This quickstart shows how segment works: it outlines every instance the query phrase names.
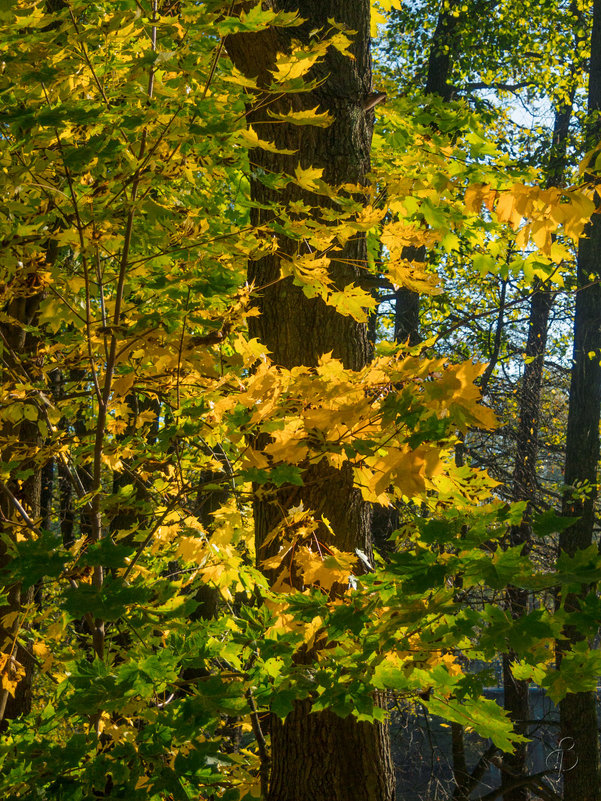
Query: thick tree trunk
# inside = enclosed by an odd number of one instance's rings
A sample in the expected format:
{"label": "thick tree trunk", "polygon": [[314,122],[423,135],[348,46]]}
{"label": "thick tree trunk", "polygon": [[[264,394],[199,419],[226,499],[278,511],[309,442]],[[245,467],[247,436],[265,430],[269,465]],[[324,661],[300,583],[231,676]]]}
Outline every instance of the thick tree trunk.
{"label": "thick tree trunk", "polygon": [[[592,544],[595,502],[597,495],[597,468],[599,457],[599,432],[601,393],[601,287],[598,282],[601,278],[601,218],[595,215],[584,238],[580,241],[578,255],[578,290],[576,302],[573,361],[566,445],[565,484],[570,488],[583,481],[591,482],[585,497],[568,492],[564,498],[563,515],[578,518],[573,525],[561,533],[559,543],[560,553],[574,554]],[[571,737],[575,745],[573,750],[578,762],[572,769],[564,773],[564,801],[599,801],[601,797],[601,779],[595,693],[590,692],[568,694],[560,704],[560,725],[561,737]],[[582,638],[577,631],[568,630],[565,641],[558,643],[558,663],[566,650]],[[565,606],[568,611],[579,609],[579,599],[587,594],[590,588],[585,586],[580,594],[569,594],[565,599]],[[595,282],[590,284],[591,275],[595,276]]]}
{"label": "thick tree trunk", "polygon": [[[261,138],[295,151],[293,156],[258,150],[251,151],[251,197],[255,207],[251,220],[258,226],[274,218],[276,211],[264,209],[269,204],[284,208],[291,202],[300,200],[313,207],[316,219],[326,201],[291,184],[276,192],[260,181],[261,175],[294,174],[296,166],[324,168],[323,179],[331,184],[364,183],[369,168],[373,113],[363,106],[372,89],[369,27],[370,5],[368,0],[304,0],[300,11],[304,21],[299,27],[232,36],[225,43],[233,62],[244,74],[258,76],[258,85],[267,87],[276,53],[289,50],[292,38],[308,44],[312,30],[329,31],[331,18],[353,30],[352,60],[330,47],[326,57],[310,74],[321,83],[312,92],[266,98],[273,111],[319,107],[335,117],[329,128],[302,127],[270,122],[265,110],[249,111],[248,118]],[[343,719],[329,712],[310,713],[310,701],[299,702],[284,721],[273,718],[271,736],[272,768],[268,799],[274,801],[390,801],[394,796],[394,784],[386,726],[360,723],[351,717]],[[290,279],[280,280],[280,258],[296,254],[299,243],[280,237],[277,254],[249,263],[249,279],[257,288],[259,316],[250,319],[250,333],[268,347],[275,363],[289,369],[298,365],[315,366],[322,355],[330,351],[350,369],[359,370],[368,362],[371,352],[366,326],[336,312],[320,299],[308,299]],[[304,488],[280,488],[275,499],[255,501],[255,526],[257,551],[263,559],[267,554],[261,547],[268,533],[279,523],[286,509],[302,500],[305,507],[327,517],[336,536],[336,547],[353,552],[356,547],[369,552],[370,509],[353,486],[351,469],[336,470],[319,465],[307,471]],[[333,254],[329,274],[340,288],[352,282],[359,283],[367,255],[364,236],[351,238],[343,249]],[[299,0],[275,0],[270,4],[275,10],[295,11]],[[319,535],[328,540],[325,528]]]}
{"label": "thick tree trunk", "polygon": [[383,727],[357,721],[351,717],[341,719],[332,712],[310,713],[310,702],[304,701],[297,704],[284,723],[276,719],[272,723],[271,737],[273,760],[269,796],[270,801],[321,801],[377,801],[394,798],[391,786],[390,768],[382,770],[382,755],[389,747],[387,733]]}
{"label": "thick tree trunk", "polygon": [[[571,555],[592,545],[599,456],[599,432],[601,401],[601,217],[595,213],[579,243],[576,305],[574,327],[574,345],[566,444],[565,483],[570,488],[581,482],[589,482],[589,489],[585,494],[566,491],[563,504],[563,515],[577,518],[572,526],[561,533],[559,544],[560,552]],[[601,801],[601,773],[595,695],[592,691],[567,695],[560,705],[560,733],[562,738],[572,738],[575,764],[564,772],[564,801]],[[594,0],[589,81],[587,144],[595,147],[601,138],[599,115],[601,111],[601,0]],[[567,649],[583,638],[577,631],[568,630],[557,648],[558,664]],[[566,610],[578,609],[580,599],[590,591],[590,587],[583,587],[581,593],[568,594],[564,600]]]}

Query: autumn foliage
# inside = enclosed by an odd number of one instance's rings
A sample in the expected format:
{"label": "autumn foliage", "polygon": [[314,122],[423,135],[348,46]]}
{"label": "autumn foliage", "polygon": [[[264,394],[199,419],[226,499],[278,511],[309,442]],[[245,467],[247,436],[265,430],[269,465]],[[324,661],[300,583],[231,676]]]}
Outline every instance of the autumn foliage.
{"label": "autumn foliage", "polygon": [[[525,504],[503,504],[485,471],[455,463],[457,438],[497,425],[477,386],[487,365],[441,353],[435,335],[417,347],[381,340],[367,366],[353,371],[327,351],[315,366],[283,368],[248,330],[262,287],[246,283],[247,265],[293,241],[297,250],[282,254],[280,278],[362,324],[376,307],[372,289],[380,281],[434,296],[445,288],[431,261],[406,258],[422,247],[446,260],[468,252],[472,270],[484,280],[497,269],[497,254],[512,243],[505,269],[526,286],[535,278],[562,287],[570,250],[594,211],[593,185],[542,189],[489,144],[477,115],[458,102],[448,131],[402,99],[380,107],[369,183],[330,186],[319,167],[259,176],[273,190],[294,184],[307,199],[278,207],[264,225],[250,224],[252,150],[276,148],[245,117],[258,87],[226,58],[224,40],[239,33],[299,25],[298,15],[232,3],[31,2],[2,5],[0,163],[2,266],[0,270],[0,566],[0,671],[3,715],[22,696],[24,717],[5,715],[0,743],[0,791],[5,798],[258,798],[268,710],[284,718],[298,699],[366,721],[387,719],[373,692],[421,701],[431,713],[471,728],[508,750],[517,737],[501,707],[480,697],[484,680],[469,672],[468,659],[492,660],[507,644],[516,655],[515,676],[532,679],[557,700],[569,690],[594,688],[600,658],[583,643],[555,666],[553,644],[565,625],[593,626],[585,613],[547,606],[515,620],[491,599],[508,583],[541,592],[598,580],[601,567],[596,547],[562,559],[553,571],[504,542],[508,529],[520,521]],[[279,524],[257,550],[254,537],[253,499],[278,504],[281,493],[347,470],[364,502],[401,508],[401,521],[388,555],[344,550],[344,537],[319,510],[289,501]],[[331,125],[328,110],[270,112],[270,98],[311,91],[311,69],[331,47],[349,58],[353,34],[335,22],[280,58],[261,100],[266,121],[310,128]],[[340,287],[331,277],[331,263],[349,238],[366,236],[370,255],[359,282]],[[561,529],[564,522],[547,514],[538,522],[541,537]]]}

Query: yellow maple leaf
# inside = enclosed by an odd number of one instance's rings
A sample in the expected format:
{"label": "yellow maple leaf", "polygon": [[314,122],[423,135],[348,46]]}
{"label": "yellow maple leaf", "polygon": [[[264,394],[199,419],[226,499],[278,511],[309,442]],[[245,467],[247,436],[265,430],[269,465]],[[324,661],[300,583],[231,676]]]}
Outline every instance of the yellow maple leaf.
{"label": "yellow maple leaf", "polygon": [[550,253],[552,241],[552,233],[555,229],[555,226],[550,218],[533,221],[530,227],[532,240],[541,252],[546,253]]}
{"label": "yellow maple leaf", "polygon": [[46,644],[41,641],[36,641],[33,645],[33,653],[40,662],[40,669],[44,674],[48,671],[54,660],[53,654],[52,653]]}
{"label": "yellow maple leaf", "polygon": [[21,613],[18,609],[17,611],[12,611],[4,615],[0,620],[2,627],[6,630],[11,630],[14,623],[17,619]]}
{"label": "yellow maple leaf", "polygon": [[517,210],[516,203],[516,195],[508,191],[504,191],[500,196],[496,205],[495,210],[496,215],[499,221],[509,223],[514,231],[518,229],[522,219],[522,214]]}
{"label": "yellow maple leaf", "polygon": [[136,377],[134,373],[128,373],[130,374],[121,375],[113,379],[112,385],[111,387],[114,397],[125,397],[133,385]]}
{"label": "yellow maple leaf", "polygon": [[309,297],[321,296],[325,299],[332,284],[328,269],[330,262],[329,258],[315,253],[299,255],[288,261],[281,259],[281,278],[292,275],[296,285],[302,287],[304,293]]}
{"label": "yellow maple leaf", "polygon": [[286,423],[283,429],[276,430],[271,433],[272,441],[264,448],[264,452],[270,455],[277,461],[284,461],[290,464],[297,464],[306,458],[309,452],[307,444],[303,441],[305,434],[302,420],[295,418]]}
{"label": "yellow maple leaf", "polygon": [[180,536],[177,541],[176,556],[186,562],[190,562],[201,565],[205,563],[207,559],[207,545],[206,540],[189,536]]}
{"label": "yellow maple leaf", "polygon": [[362,497],[366,501],[376,503],[382,506],[391,506],[391,500],[386,492],[376,492],[375,487],[378,477],[369,469],[365,465],[353,466],[354,481],[355,485],[360,489]]}
{"label": "yellow maple leaf", "polygon": [[352,223],[353,226],[358,230],[369,230],[382,221],[386,213],[386,209],[375,208],[369,204],[363,208],[356,216]]}
{"label": "yellow maple leaf", "polygon": [[242,469],[246,470],[250,468],[264,469],[269,467],[269,461],[262,452],[249,447],[245,452],[240,463]]}
{"label": "yellow maple leaf", "polygon": [[271,570],[278,568],[282,563],[285,558],[292,550],[295,546],[295,541],[290,541],[281,546],[278,552],[273,556],[263,559],[261,564],[262,569]]}
{"label": "yellow maple leaf", "polygon": [[526,249],[529,241],[530,235],[530,225],[524,225],[518,232],[516,236],[515,242],[518,249],[522,250]]}
{"label": "yellow maple leaf", "polygon": [[373,296],[353,284],[349,284],[341,291],[330,292],[325,299],[327,305],[335,307],[340,314],[351,317],[361,323],[366,323],[368,319],[368,311],[371,312],[376,306],[376,301]]}
{"label": "yellow maple leaf", "polygon": [[310,191],[317,191],[321,188],[322,184],[323,168],[318,168],[310,167],[303,169],[299,163],[295,169],[295,175],[296,181],[300,187]]}
{"label": "yellow maple leaf", "polygon": [[469,186],[466,190],[464,198],[464,203],[467,209],[474,213],[479,214],[483,204],[489,204],[491,200],[495,196],[496,192],[492,190],[489,184],[480,184],[476,183]]}
{"label": "yellow maple leaf", "polygon": [[410,262],[404,259],[397,259],[386,262],[386,270],[389,277],[395,288],[404,287],[416,292],[431,295],[440,294],[442,291],[438,284],[438,278],[435,274],[427,272],[424,265],[414,262]]}
{"label": "yellow maple leaf", "polygon": [[565,219],[563,226],[566,235],[575,240],[579,238],[591,216],[595,210],[595,205],[593,201],[582,193],[572,192],[568,196],[569,202],[561,207],[564,209]]}
{"label": "yellow maple leaf", "polygon": [[273,143],[260,139],[252,125],[247,128],[239,130],[239,135],[250,148],[259,148],[263,150],[275,153],[290,155],[295,154],[295,150],[280,149]]}
{"label": "yellow maple leaf", "polygon": [[104,451],[101,455],[101,460],[103,464],[104,464],[112,470],[120,470],[123,465],[122,461],[119,455],[115,452],[108,452]]}
{"label": "yellow maple leaf", "polygon": [[354,40],[341,31],[339,31],[328,39],[328,44],[336,49],[341,53],[354,60],[356,58],[349,49],[353,41]]}
{"label": "yellow maple leaf", "polygon": [[422,445],[413,450],[405,446],[395,449],[390,449],[384,456],[367,459],[368,465],[377,477],[374,488],[376,494],[384,493],[389,486],[394,485],[405,497],[415,497],[426,490],[426,479],[431,477],[442,471],[444,467],[440,458],[440,450]]}
{"label": "yellow maple leaf", "polygon": [[378,35],[378,27],[387,24],[387,18],[378,7],[378,4],[372,1],[371,7],[370,30],[370,36],[375,39]]}
{"label": "yellow maple leaf", "polygon": [[317,127],[327,127],[334,121],[334,117],[327,112],[318,112],[318,105],[311,109],[307,109],[299,111],[290,111],[283,113],[277,113],[267,109],[268,116],[276,120],[296,125],[309,125]]}
{"label": "yellow maple leaf", "polygon": [[116,419],[110,416],[107,420],[106,427],[110,434],[118,435],[124,434],[128,427],[128,421],[121,419]]}
{"label": "yellow maple leaf", "polygon": [[0,686],[2,690],[6,690],[10,695],[14,697],[16,689],[19,683],[25,676],[25,669],[22,664],[18,662],[12,654],[4,653],[0,653]]}
{"label": "yellow maple leaf", "polygon": [[317,42],[309,47],[303,47],[298,42],[294,42],[292,50],[287,53],[278,53],[276,60],[276,69],[270,71],[276,82],[284,82],[293,80],[301,77],[306,74],[325,53],[328,46],[327,42]]}

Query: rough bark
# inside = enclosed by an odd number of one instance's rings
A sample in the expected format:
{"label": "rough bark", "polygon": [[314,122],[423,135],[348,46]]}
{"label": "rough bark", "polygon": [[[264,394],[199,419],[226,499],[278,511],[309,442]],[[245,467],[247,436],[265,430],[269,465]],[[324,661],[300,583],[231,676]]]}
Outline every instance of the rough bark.
{"label": "rough bark", "polygon": [[[566,442],[565,485],[572,488],[579,482],[589,482],[589,490],[585,494],[566,491],[563,502],[563,515],[576,518],[574,524],[561,533],[559,543],[559,552],[571,555],[592,545],[599,455],[599,432],[601,401],[601,217],[595,213],[579,243],[573,357]],[[560,735],[573,739],[576,764],[564,773],[564,801],[599,801],[601,797],[601,775],[595,694],[591,692],[569,693],[560,704]],[[599,115],[601,111],[601,0],[594,0],[588,102],[587,145],[596,146],[601,138]],[[583,638],[579,632],[567,629],[564,641],[557,643],[557,658],[559,665],[564,652]],[[567,610],[578,610],[580,600],[591,590],[586,585],[579,593],[571,593],[562,599]]]}
{"label": "rough bark", "polygon": [[272,723],[271,737],[273,761],[268,799],[275,801],[303,801],[311,799],[329,801],[377,801],[394,797],[388,772],[381,769],[382,753],[389,748],[387,733],[383,727],[357,721],[351,717],[343,719],[328,711],[318,714],[310,713],[310,702],[298,702],[283,725],[278,719]]}
{"label": "rough bark", "polygon": [[[300,189],[292,183],[279,192],[269,188],[260,180],[261,174],[294,174],[295,166],[324,168],[323,177],[329,184],[364,183],[369,166],[373,113],[362,108],[372,89],[371,74],[368,0],[306,0],[300,8],[304,23],[292,29],[271,28],[261,33],[230,36],[225,45],[236,67],[247,75],[258,76],[259,87],[267,87],[276,52],[289,51],[292,39],[308,42],[314,29],[329,30],[331,18],[357,32],[353,37],[353,60],[330,48],[324,61],[315,67],[310,77],[320,81],[318,88],[306,93],[267,98],[255,95],[250,98],[248,118],[261,138],[296,152],[292,156],[256,150],[250,151],[251,173],[252,222],[257,226],[272,220],[276,212],[264,207],[271,204],[282,208],[292,201],[302,200],[313,207],[316,218],[325,200]],[[272,767],[268,801],[390,801],[394,796],[394,784],[386,726],[358,723],[352,716],[344,720],[329,712],[310,713],[310,701],[302,701],[283,722],[274,717],[271,726]],[[249,263],[249,280],[255,284],[260,315],[250,319],[250,334],[266,344],[275,363],[289,369],[298,365],[315,366],[322,355],[330,351],[349,369],[359,370],[368,362],[371,352],[366,326],[340,314],[319,299],[309,299],[288,279],[280,280],[280,258],[296,254],[299,244],[281,236],[277,253]],[[353,487],[351,468],[338,470],[316,465],[305,474],[305,487],[282,487],[275,498],[254,502],[257,553],[267,556],[261,546],[286,509],[302,500],[305,506],[328,518],[336,537],[336,546],[342,550],[369,549],[370,510]],[[339,287],[359,282],[367,256],[364,236],[353,237],[331,260],[330,275]],[[262,98],[273,111],[319,107],[335,117],[329,128],[298,127],[270,122],[260,102]],[[292,11],[298,8],[298,0],[275,0],[270,4],[275,10]],[[319,535],[328,540],[325,528]]]}

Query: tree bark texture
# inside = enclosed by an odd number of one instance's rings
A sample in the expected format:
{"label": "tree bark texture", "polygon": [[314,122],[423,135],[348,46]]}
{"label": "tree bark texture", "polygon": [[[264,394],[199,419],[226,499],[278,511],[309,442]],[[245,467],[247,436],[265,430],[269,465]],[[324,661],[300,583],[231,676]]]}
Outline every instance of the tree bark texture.
{"label": "tree bark texture", "polygon": [[[298,801],[306,799],[322,799],[330,801],[377,801],[394,797],[388,772],[381,769],[382,752],[389,748],[387,733],[383,727],[357,721],[350,716],[343,719],[328,711],[317,714],[310,712],[310,701],[298,702],[283,726],[279,721],[271,730],[273,761],[269,798],[275,801]],[[275,759],[276,754],[285,755],[285,759]]]}
{"label": "tree bark texture", "polygon": [[[330,184],[364,184],[369,170],[373,112],[363,110],[364,102],[372,90],[369,28],[370,0],[305,0],[300,8],[301,26],[230,36],[226,41],[227,50],[237,68],[246,75],[256,77],[260,88],[268,88],[277,53],[291,50],[293,40],[309,43],[311,31],[331,29],[329,18],[353,31],[352,60],[330,47],[324,60],[315,66],[309,76],[320,84],[310,92],[280,96],[257,93],[249,96],[248,119],[260,138],[296,152],[291,156],[258,149],[250,151],[252,221],[257,227],[275,218],[278,209],[299,200],[312,207],[316,219],[328,201],[291,183],[284,189],[275,191],[260,180],[262,175],[294,174],[296,166],[323,168],[323,179]],[[271,734],[271,777],[267,801],[391,801],[395,795],[387,727],[357,722],[353,717],[342,719],[330,712],[311,713],[308,700],[298,702],[284,722],[272,715]],[[274,363],[289,369],[297,365],[316,366],[320,357],[329,351],[349,369],[360,370],[369,360],[372,351],[365,325],[339,313],[320,299],[308,299],[289,277],[280,281],[281,259],[308,252],[307,244],[279,237],[277,253],[249,263],[248,278],[255,284],[259,316],[250,318],[250,334],[268,346]],[[283,487],[271,498],[254,502],[257,553],[261,560],[271,553],[261,547],[267,535],[281,521],[283,512],[302,501],[305,507],[327,517],[335,534],[335,547],[352,552],[357,548],[370,552],[370,509],[354,486],[351,466],[338,470],[320,464],[305,471],[303,487]],[[360,281],[367,256],[365,237],[358,235],[349,240],[343,249],[331,255],[330,274],[338,288]],[[271,122],[262,104],[277,112],[315,108],[329,112],[335,119],[328,129]],[[298,0],[274,0],[268,4],[276,11],[295,11],[299,6]],[[318,535],[326,541],[331,539],[324,526]]]}
{"label": "tree bark texture", "polygon": [[[559,552],[571,555],[592,545],[599,455],[599,431],[601,404],[601,217],[595,213],[579,243],[573,357],[566,442],[565,483],[570,489],[580,482],[588,482],[587,493],[567,491],[563,501],[563,515],[577,518],[572,526],[560,533]],[[573,739],[576,764],[564,773],[564,801],[601,801],[601,772],[595,696],[593,692],[567,694],[560,704],[560,735]],[[598,145],[601,135],[599,116],[601,112],[601,0],[594,0],[588,102],[587,144],[592,147]],[[580,632],[568,629],[565,633],[565,640],[557,645],[557,660],[560,664],[564,651],[582,639]],[[579,593],[569,593],[564,600],[566,610],[578,610],[580,600],[592,589],[587,586]]]}

